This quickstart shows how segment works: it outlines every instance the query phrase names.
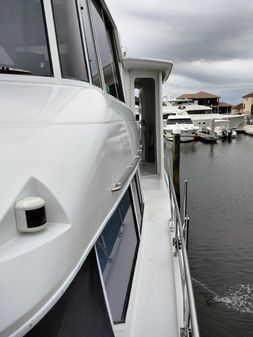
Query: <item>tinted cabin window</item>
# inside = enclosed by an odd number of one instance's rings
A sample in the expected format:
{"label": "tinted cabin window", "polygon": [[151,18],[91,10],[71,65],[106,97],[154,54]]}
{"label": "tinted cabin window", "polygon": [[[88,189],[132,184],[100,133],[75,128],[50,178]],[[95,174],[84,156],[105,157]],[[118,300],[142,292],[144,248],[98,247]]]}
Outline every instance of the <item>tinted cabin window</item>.
{"label": "tinted cabin window", "polygon": [[192,124],[192,120],[187,118],[183,118],[179,119],[168,119],[167,122],[168,125],[183,124]]}
{"label": "tinted cabin window", "polygon": [[88,77],[87,72],[85,61],[83,48],[82,44],[80,27],[78,17],[77,9],[75,1],[65,0],[52,0],[53,9],[55,24],[57,39],[60,60],[61,66],[62,76],[66,78],[77,79],[81,80],[88,81]]}
{"label": "tinted cabin window", "polygon": [[114,337],[105,301],[96,259],[94,248],[90,253],[77,275],[69,287],[60,299],[38,324],[25,336],[27,337]]}
{"label": "tinted cabin window", "polygon": [[106,91],[113,96],[123,100],[123,96],[119,79],[119,73],[117,67],[117,62],[116,60],[111,37],[111,29],[110,25],[106,21],[103,10],[93,1],[91,4],[92,14],[94,22],[95,30],[99,48],[100,57],[103,69],[104,79],[105,79]]}
{"label": "tinted cabin window", "polygon": [[82,18],[87,46],[88,55],[91,72],[92,79],[92,83],[98,87],[102,87],[101,82],[99,70],[98,63],[95,46],[94,38],[91,25],[87,3],[86,1],[81,1],[81,8]]}
{"label": "tinted cabin window", "polygon": [[125,319],[133,273],[138,245],[137,233],[134,218],[130,190],[128,190],[97,241],[96,246],[104,281],[108,299],[114,323],[124,322]]}
{"label": "tinted cabin window", "polygon": [[[7,1],[1,1],[0,22],[0,63],[1,73],[4,72],[4,69],[9,68],[9,73],[18,74],[26,74],[42,76],[52,76],[52,70],[49,50],[47,37],[47,33],[42,2],[38,0],[28,0],[24,1],[16,0],[9,0]],[[19,72],[15,72],[14,69],[19,70]]]}

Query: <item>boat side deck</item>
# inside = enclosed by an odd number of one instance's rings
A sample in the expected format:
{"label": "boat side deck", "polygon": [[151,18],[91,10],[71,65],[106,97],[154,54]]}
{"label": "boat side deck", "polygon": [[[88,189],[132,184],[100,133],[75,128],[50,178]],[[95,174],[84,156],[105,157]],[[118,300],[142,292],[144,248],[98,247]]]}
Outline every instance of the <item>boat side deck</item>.
{"label": "boat side deck", "polygon": [[162,337],[169,337],[179,336],[177,313],[177,309],[173,259],[174,258],[169,229],[170,209],[170,201],[168,192],[164,181],[157,176],[142,176],[141,180],[145,205],[143,224],[142,240],[140,247],[140,255],[138,263],[137,284],[134,295],[133,303],[131,330],[129,336],[134,337],[151,337],[155,336]]}

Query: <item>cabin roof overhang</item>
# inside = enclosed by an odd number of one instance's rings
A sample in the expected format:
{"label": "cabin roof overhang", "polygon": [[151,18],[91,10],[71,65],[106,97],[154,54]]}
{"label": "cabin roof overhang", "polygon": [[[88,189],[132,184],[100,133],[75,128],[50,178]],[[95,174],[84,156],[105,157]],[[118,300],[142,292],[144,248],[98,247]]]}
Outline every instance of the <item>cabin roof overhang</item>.
{"label": "cabin roof overhang", "polygon": [[128,70],[145,71],[154,71],[161,72],[162,74],[162,81],[165,82],[168,78],[171,72],[172,68],[173,65],[171,61],[166,60],[154,59],[149,59],[129,58],[123,58],[123,64],[124,68]]}

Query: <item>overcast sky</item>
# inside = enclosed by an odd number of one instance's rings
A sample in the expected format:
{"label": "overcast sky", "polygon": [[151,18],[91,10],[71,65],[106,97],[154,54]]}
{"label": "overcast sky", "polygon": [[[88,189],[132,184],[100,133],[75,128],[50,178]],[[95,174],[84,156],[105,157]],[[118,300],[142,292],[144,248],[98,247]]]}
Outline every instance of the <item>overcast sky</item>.
{"label": "overcast sky", "polygon": [[242,100],[242,96],[253,91],[253,0],[242,0],[238,1],[230,0],[105,0],[118,28],[122,44],[126,47],[128,57],[145,57],[171,60],[174,64],[171,76],[164,86],[163,91],[172,97],[187,93],[193,93],[203,90],[221,96],[220,101],[238,105]]}

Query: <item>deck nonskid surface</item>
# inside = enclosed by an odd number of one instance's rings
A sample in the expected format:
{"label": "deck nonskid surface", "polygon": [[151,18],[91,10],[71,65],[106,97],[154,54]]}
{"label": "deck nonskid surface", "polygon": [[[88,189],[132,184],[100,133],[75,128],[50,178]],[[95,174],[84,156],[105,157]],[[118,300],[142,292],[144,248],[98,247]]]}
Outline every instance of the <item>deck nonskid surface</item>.
{"label": "deck nonskid surface", "polygon": [[169,230],[170,204],[169,196],[164,181],[155,176],[146,176],[142,178],[142,184],[144,197],[145,207],[143,223],[142,244],[142,254],[141,258],[139,280],[135,298],[135,307],[133,317],[133,321],[131,337],[149,337],[158,336],[156,337],[178,336],[178,329],[176,308],[175,285],[173,270],[173,257]]}

